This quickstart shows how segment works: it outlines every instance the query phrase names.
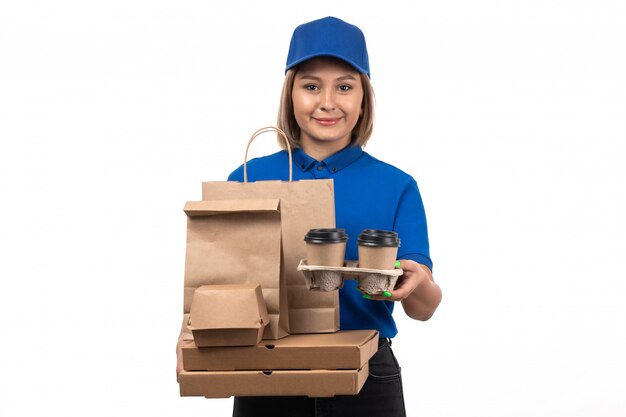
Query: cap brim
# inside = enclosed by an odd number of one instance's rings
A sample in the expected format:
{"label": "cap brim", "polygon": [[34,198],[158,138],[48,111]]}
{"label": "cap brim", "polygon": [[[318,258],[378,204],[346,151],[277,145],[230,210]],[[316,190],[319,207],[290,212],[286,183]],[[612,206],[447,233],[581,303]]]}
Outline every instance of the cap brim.
{"label": "cap brim", "polygon": [[285,73],[290,69],[299,64],[305,61],[318,57],[322,57],[324,56],[337,58],[349,64],[357,70],[357,71],[370,77],[370,73],[360,66],[342,56],[332,53],[314,53],[316,54],[311,54],[301,58],[288,65],[285,70]]}

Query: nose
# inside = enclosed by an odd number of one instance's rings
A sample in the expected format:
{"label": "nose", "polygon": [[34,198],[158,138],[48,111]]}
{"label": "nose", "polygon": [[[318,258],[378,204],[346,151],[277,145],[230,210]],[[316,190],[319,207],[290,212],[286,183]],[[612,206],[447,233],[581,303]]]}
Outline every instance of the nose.
{"label": "nose", "polygon": [[325,111],[331,111],[335,109],[336,108],[335,97],[334,91],[331,89],[326,89],[323,93],[321,99],[321,109]]}

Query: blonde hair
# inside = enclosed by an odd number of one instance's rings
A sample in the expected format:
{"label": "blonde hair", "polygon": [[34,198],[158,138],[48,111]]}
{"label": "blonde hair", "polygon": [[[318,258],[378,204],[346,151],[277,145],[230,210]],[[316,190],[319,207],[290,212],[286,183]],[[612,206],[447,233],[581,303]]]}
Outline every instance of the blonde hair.
{"label": "blonde hair", "polygon": [[[277,122],[277,127],[284,131],[292,149],[300,148],[300,128],[296,121],[293,109],[292,93],[294,82],[298,67],[296,66],[287,71],[284,81],[279,106]],[[374,92],[368,76],[365,74],[359,73],[363,90],[362,114],[359,119],[352,132],[352,143],[361,146],[365,146],[372,134],[374,122]],[[280,136],[278,141],[281,148],[286,149],[283,140]]]}

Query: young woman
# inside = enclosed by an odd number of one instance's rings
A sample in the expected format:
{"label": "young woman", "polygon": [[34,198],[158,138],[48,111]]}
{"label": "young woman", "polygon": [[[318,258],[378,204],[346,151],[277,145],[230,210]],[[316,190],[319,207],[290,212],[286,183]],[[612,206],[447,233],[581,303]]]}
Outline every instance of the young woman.
{"label": "young woman", "polygon": [[[376,329],[380,332],[379,350],[369,362],[370,374],[359,395],[315,399],[303,397],[235,397],[233,416],[252,416],[405,416],[400,369],[391,349],[391,338],[398,334],[392,314],[396,302],[400,301],[406,314],[415,320],[428,320],[441,301],[441,290],[433,280],[424,208],[415,180],[409,175],[386,163],[379,161],[362,150],[372,133],[374,112],[368,57],[364,35],[359,28],[334,17],[328,17],[297,26],[291,41],[278,118],[278,127],[285,131],[293,149],[293,179],[333,178],[334,182],[337,227],[345,228],[350,237],[346,251],[346,259],[358,259],[356,238],[363,229],[395,230],[401,239],[398,258],[404,272],[393,291],[383,296],[362,294],[354,281],[346,281],[340,292],[340,326],[342,330],[357,329]],[[282,151],[271,155],[248,162],[249,181],[287,179],[287,152]],[[243,181],[243,166],[229,175],[229,180]]]}

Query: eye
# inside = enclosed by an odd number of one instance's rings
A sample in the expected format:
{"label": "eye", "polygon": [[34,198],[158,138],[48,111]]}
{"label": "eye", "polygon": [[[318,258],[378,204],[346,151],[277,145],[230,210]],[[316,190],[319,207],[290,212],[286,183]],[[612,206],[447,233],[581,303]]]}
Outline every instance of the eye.
{"label": "eye", "polygon": [[352,88],[352,86],[348,85],[341,85],[338,87],[340,91],[345,92],[350,91]]}
{"label": "eye", "polygon": [[317,85],[313,84],[307,84],[304,86],[305,90],[313,91],[317,91],[319,89]]}

